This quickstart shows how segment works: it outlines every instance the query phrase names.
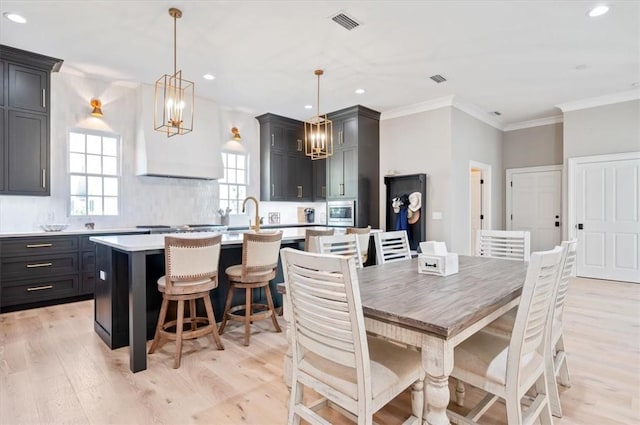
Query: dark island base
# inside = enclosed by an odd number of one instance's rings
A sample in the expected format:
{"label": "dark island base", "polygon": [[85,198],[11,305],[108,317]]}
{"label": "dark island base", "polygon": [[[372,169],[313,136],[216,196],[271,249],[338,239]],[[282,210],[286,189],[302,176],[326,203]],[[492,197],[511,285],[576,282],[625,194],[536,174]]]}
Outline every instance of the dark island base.
{"label": "dark island base", "polygon": [[[95,295],[95,317],[94,330],[112,350],[129,345],[129,255],[101,244],[97,244],[96,259],[96,277],[101,270],[106,271],[105,279],[96,278]],[[157,288],[157,279],[165,274],[164,254],[162,250],[146,255],[146,335],[148,340],[153,338],[163,297]],[[221,320],[229,285],[224,270],[229,266],[242,263],[242,246],[222,247],[219,269],[219,286],[210,293],[216,321]],[[270,282],[270,287],[276,309],[282,306],[282,296],[276,291],[277,284],[284,281],[281,265],[279,262],[276,278]],[[254,303],[267,303],[264,290],[254,291]],[[233,305],[244,304],[244,291],[234,291]],[[291,247],[303,250],[303,242],[282,242],[282,247]],[[203,305],[198,305],[199,315],[206,316]],[[175,316],[175,305],[170,313]]]}

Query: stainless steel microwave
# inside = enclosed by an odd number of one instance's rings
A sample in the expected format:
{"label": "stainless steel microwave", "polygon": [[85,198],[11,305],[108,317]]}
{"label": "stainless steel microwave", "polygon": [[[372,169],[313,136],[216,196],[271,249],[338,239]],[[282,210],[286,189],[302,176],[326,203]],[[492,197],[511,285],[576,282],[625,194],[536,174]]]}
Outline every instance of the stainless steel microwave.
{"label": "stainless steel microwave", "polygon": [[340,226],[351,227],[355,225],[355,200],[343,200],[339,201],[327,201],[327,226]]}

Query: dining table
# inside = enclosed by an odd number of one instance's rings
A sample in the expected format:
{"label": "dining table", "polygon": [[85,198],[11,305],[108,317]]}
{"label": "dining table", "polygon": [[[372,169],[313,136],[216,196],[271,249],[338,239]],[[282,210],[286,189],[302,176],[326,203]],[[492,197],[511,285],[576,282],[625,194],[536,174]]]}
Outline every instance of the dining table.
{"label": "dining table", "polygon": [[[450,402],[449,379],[454,363],[454,348],[459,344],[505,313],[518,305],[528,266],[528,262],[482,257],[459,256],[458,273],[446,276],[419,273],[417,258],[367,267],[357,270],[357,281],[359,286],[366,329],[368,333],[378,335],[421,350],[422,364],[426,372],[422,424],[427,425],[444,425],[450,423],[446,408]],[[288,348],[284,364],[284,377],[286,385],[291,386],[291,335],[287,332]],[[284,317],[288,325],[290,320],[288,300],[284,301]],[[458,386],[460,399],[464,397],[463,386]],[[279,285],[279,290],[286,292],[284,285]]]}

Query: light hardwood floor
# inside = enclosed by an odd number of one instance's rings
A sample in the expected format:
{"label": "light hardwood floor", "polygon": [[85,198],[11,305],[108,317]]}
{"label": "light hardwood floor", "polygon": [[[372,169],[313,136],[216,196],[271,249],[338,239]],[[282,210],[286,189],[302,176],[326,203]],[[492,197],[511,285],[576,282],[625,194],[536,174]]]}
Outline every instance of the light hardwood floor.
{"label": "light hardwood floor", "polygon": [[[135,374],[129,372],[127,348],[110,351],[93,331],[93,301],[0,314],[0,424],[211,424],[220,425],[233,424],[278,425],[286,423],[288,392],[282,380],[283,356],[286,348],[285,333],[274,333],[267,322],[252,325],[251,347],[243,347],[243,327],[233,325],[222,337],[226,350],[218,352],[209,337],[185,342],[182,365],[178,370],[172,369],[173,344],[169,343],[149,357],[148,370]],[[565,417],[555,420],[555,424],[640,424],[640,285],[587,279],[572,279],[566,307],[565,335],[573,387],[560,392]],[[409,394],[404,394],[375,415],[379,424],[399,424],[410,409]],[[506,424],[503,405],[498,403],[481,419],[482,424]],[[471,405],[481,394],[468,387],[466,405]],[[337,424],[351,423],[335,415],[330,415],[331,421]]]}

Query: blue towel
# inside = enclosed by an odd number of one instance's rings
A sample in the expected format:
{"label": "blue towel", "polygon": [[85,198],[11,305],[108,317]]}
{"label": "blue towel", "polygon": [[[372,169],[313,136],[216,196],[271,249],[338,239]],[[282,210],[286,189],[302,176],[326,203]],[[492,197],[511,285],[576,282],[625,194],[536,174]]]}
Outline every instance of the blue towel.
{"label": "blue towel", "polygon": [[397,217],[396,228],[395,230],[403,230],[407,231],[409,229],[408,222],[408,212],[406,206],[405,207],[401,207]]}

